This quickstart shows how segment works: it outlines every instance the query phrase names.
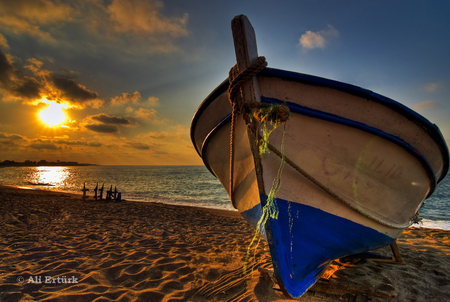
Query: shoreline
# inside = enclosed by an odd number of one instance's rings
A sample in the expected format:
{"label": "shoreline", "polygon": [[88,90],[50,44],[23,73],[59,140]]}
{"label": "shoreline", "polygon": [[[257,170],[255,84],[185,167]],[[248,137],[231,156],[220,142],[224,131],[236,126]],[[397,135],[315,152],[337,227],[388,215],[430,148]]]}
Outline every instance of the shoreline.
{"label": "shoreline", "polygon": [[[237,214],[240,218],[240,215],[237,209],[232,209],[220,208],[212,206],[197,206],[192,204],[184,203],[175,203],[156,201],[148,201],[141,199],[134,199],[127,198],[126,201],[135,202],[139,202],[161,204],[171,205],[176,206],[180,206],[191,207],[210,210],[213,212],[217,210],[218,211],[232,212]],[[414,224],[408,228],[416,228],[435,229],[447,231],[450,231],[450,221],[441,220],[437,221],[427,219],[423,217],[423,222]],[[67,192],[54,190],[46,190],[41,188],[27,187],[26,186],[0,185],[0,187],[11,188],[23,190],[30,190],[47,192],[51,192],[57,194],[65,194],[74,196],[78,196],[81,200],[82,193]],[[94,195],[86,194],[89,199],[93,200]]]}
{"label": "shoreline", "polygon": [[[97,299],[104,301],[220,301],[228,300],[240,301],[288,301],[269,280],[263,278],[257,268],[270,269],[272,265],[267,244],[263,241],[252,250],[250,260],[246,262],[248,246],[255,232],[236,212],[145,202],[126,201],[122,202],[97,202],[91,198],[83,202],[80,194],[70,194],[39,190],[26,190],[7,187],[0,187],[0,277],[0,300],[5,301],[91,301]],[[396,297],[391,299],[364,295],[360,293],[348,294],[327,293],[313,288],[297,301],[450,301],[450,232],[434,229],[412,228],[405,231],[398,241],[399,250],[406,265],[381,264],[371,260],[363,260],[347,263],[333,261],[327,272],[326,284],[375,290]],[[375,252],[392,257],[392,252],[387,247]],[[244,275],[242,271],[244,264],[253,269],[252,273]],[[53,283],[44,283],[47,276],[52,277]]]}

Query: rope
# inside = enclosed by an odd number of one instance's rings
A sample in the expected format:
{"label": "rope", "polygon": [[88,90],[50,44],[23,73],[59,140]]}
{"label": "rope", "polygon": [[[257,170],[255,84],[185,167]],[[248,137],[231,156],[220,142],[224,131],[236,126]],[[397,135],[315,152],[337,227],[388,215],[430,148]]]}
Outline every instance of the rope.
{"label": "rope", "polygon": [[230,197],[234,206],[234,161],[235,155],[234,148],[236,121],[237,115],[243,111],[244,106],[249,107],[253,107],[258,106],[259,102],[246,102],[241,98],[240,89],[243,84],[262,71],[267,65],[265,57],[261,56],[251,65],[246,69],[239,73],[237,64],[230,69],[229,76],[228,98],[232,107],[232,117],[230,133],[230,175],[229,179]]}

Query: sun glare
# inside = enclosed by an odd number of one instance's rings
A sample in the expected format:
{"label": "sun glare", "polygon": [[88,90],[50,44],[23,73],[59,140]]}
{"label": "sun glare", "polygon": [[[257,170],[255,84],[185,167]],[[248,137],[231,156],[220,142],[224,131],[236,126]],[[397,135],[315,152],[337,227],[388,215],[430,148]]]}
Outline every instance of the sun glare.
{"label": "sun glare", "polygon": [[39,114],[39,115],[43,122],[47,124],[49,126],[55,126],[60,124],[64,122],[66,118],[66,117],[62,110],[65,106],[62,104],[57,104],[59,103],[49,101],[48,103],[48,107],[42,110]]}

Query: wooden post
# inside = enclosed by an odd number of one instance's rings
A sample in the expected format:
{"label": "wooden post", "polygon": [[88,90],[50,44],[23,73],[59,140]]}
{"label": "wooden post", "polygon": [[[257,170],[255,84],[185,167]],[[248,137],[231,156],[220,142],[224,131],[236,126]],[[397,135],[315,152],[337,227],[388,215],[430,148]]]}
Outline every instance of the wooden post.
{"label": "wooden post", "polygon": [[111,200],[113,190],[112,192],[112,186],[111,184],[110,190],[107,191],[106,200]]}
{"label": "wooden post", "polygon": [[394,242],[390,244],[391,249],[394,256],[394,261],[390,256],[389,259],[372,259],[373,261],[381,263],[391,264],[402,265],[406,265],[402,258],[396,242],[395,240]]}
{"label": "wooden post", "polygon": [[82,200],[85,201],[86,199],[86,192],[90,190],[86,188],[85,184],[85,182],[82,190],[81,190],[83,193]]}
{"label": "wooden post", "polygon": [[[255,32],[248,18],[244,15],[240,15],[233,18],[231,25],[235,50],[236,59],[239,73],[240,72],[246,69],[258,59],[258,55]],[[257,135],[258,127],[257,121],[253,120],[248,133],[251,149],[254,159],[255,168],[259,192],[265,196],[264,185],[262,177],[262,168],[259,153],[259,148],[256,142],[256,138],[253,134]],[[256,76],[253,76],[251,81],[244,83],[241,87],[241,96],[243,101],[260,102],[260,95],[259,84]]]}
{"label": "wooden post", "polygon": [[404,262],[403,261],[396,242],[395,240],[390,246],[392,251],[394,255],[395,260],[400,263],[404,264]]}
{"label": "wooden post", "polygon": [[97,196],[98,186],[98,182],[94,190],[95,193],[94,197],[97,202]]}
{"label": "wooden post", "polygon": [[103,197],[102,198],[104,188],[104,184],[102,184],[102,186],[100,190],[100,194],[99,195],[101,201]]}

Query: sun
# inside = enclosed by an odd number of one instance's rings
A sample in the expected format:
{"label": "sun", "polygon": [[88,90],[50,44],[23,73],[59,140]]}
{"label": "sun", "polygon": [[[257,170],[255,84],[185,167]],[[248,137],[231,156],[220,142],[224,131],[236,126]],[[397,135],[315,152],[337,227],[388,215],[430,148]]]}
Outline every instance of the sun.
{"label": "sun", "polygon": [[49,126],[55,126],[60,124],[64,122],[66,118],[65,113],[61,110],[65,107],[64,105],[49,101],[48,103],[48,107],[40,111],[39,115],[43,122],[47,124]]}

